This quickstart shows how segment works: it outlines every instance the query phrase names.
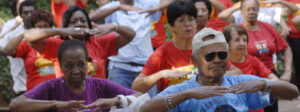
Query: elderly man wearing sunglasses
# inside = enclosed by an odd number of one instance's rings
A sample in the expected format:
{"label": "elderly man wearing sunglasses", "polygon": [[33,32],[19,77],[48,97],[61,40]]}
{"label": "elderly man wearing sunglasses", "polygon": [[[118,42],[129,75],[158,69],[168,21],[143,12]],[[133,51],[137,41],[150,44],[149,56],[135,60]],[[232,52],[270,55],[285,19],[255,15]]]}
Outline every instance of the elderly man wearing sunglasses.
{"label": "elderly man wearing sunglasses", "polygon": [[225,74],[226,70],[228,53],[228,46],[222,33],[208,28],[204,28],[194,36],[192,44],[193,50],[192,62],[197,66],[199,71],[198,75],[190,80],[177,85],[171,86],[166,89],[155,97],[144,104],[141,109],[142,112],[152,112],[154,108],[156,112],[163,112],[167,111],[176,112],[180,112],[182,111],[189,112],[245,112],[249,110],[255,110],[272,104],[272,99],[280,98],[285,99],[292,99],[298,96],[299,94],[296,86],[284,81],[272,81],[267,79],[249,75],[230,76]]}

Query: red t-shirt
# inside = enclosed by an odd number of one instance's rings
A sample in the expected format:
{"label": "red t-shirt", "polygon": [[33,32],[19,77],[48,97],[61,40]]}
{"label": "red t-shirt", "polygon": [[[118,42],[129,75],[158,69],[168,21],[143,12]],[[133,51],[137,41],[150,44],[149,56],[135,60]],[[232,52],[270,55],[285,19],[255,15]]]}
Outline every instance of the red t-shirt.
{"label": "red t-shirt", "polygon": [[38,69],[40,68],[36,67],[35,62],[37,59],[37,52],[32,48],[24,41],[22,41],[18,46],[16,49],[16,53],[14,57],[22,58],[24,62],[25,67],[27,75],[27,80],[26,84],[27,90],[25,91],[28,91],[32,89],[36,86],[42,82],[55,78],[55,74],[40,75],[40,72],[39,74]]}
{"label": "red t-shirt", "polygon": [[243,73],[244,74],[249,74],[264,78],[267,78],[268,76],[271,72],[271,70],[266,67],[259,59],[253,56],[249,55],[245,55],[245,61],[241,63],[236,63],[229,60],[228,61],[235,66],[240,69]]}
{"label": "red t-shirt", "polygon": [[[294,27],[292,23],[292,19],[296,16],[298,15],[292,14],[291,14],[288,19],[287,25],[288,23],[288,25],[291,29],[292,30],[290,34],[289,33],[289,37],[296,38],[300,38],[300,31],[299,31]],[[300,4],[300,0],[285,0],[287,1],[297,5],[298,7]]]}
{"label": "red t-shirt", "polygon": [[[160,47],[151,55],[142,71],[140,71],[148,76],[153,74],[161,70],[176,68],[177,68],[190,65],[192,64],[191,62],[192,50],[180,50],[175,47],[173,43],[173,41],[170,41]],[[161,79],[160,81],[159,79],[158,86],[159,92],[164,90],[164,89],[168,87],[169,83],[169,79]]]}
{"label": "red t-shirt", "polygon": [[[89,58],[91,58],[93,67],[95,67],[96,71],[95,70],[95,75],[92,76],[94,77],[106,79],[106,71],[107,59],[108,57],[113,55],[117,55],[116,39],[116,35],[112,33],[103,36],[97,37],[92,36],[89,38],[90,40],[85,42],[85,45],[87,49]],[[56,72],[56,76],[57,78],[63,76],[63,72],[62,74],[60,68],[59,63],[57,57],[57,53],[58,47],[65,41],[58,38],[52,37],[46,39],[46,46],[44,50],[41,54],[43,57],[51,60],[54,61],[55,68]]]}
{"label": "red t-shirt", "polygon": [[[212,15],[208,22],[208,27],[212,28],[218,31],[223,31],[224,28],[228,25],[229,25],[229,23],[221,20],[221,19],[218,18],[218,14],[220,13],[215,13],[213,17]],[[223,9],[225,9],[229,8],[233,6],[232,0],[217,0],[220,2],[224,5],[225,8]]]}
{"label": "red t-shirt", "polygon": [[157,23],[154,24],[154,30],[155,30],[157,34],[151,38],[151,40],[153,48],[157,48],[162,45],[166,43],[166,33],[164,25],[166,20],[165,20],[166,18],[163,12],[162,15],[160,19]]}
{"label": "red t-shirt", "polygon": [[[57,27],[61,27],[62,19],[64,12],[70,7],[68,6],[63,2],[62,1],[58,3],[57,3],[53,0],[51,0],[51,11],[54,18],[55,22],[57,26]],[[77,0],[76,2],[76,6],[83,8],[84,8],[87,6],[83,4],[81,0]]]}
{"label": "red t-shirt", "polygon": [[[275,68],[273,62],[273,57],[272,55],[276,52],[278,52],[282,50],[287,47],[288,47],[288,43],[282,38],[280,33],[271,25],[270,24],[258,21],[259,29],[255,31],[251,31],[244,27],[247,31],[248,35],[248,41],[247,50],[249,54],[257,57],[265,64],[267,68],[272,69],[274,69]],[[243,23],[240,25],[244,26]]]}

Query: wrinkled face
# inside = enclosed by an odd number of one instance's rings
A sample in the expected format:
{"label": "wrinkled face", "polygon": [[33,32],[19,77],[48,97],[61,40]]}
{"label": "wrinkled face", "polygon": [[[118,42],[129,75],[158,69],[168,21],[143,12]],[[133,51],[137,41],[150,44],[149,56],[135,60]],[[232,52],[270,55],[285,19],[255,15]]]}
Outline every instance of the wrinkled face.
{"label": "wrinkled face", "polygon": [[250,23],[255,23],[257,20],[259,9],[259,5],[254,1],[256,0],[247,0],[241,5],[243,5],[241,9],[241,11],[242,15],[245,20],[246,21]]}
{"label": "wrinkled face", "polygon": [[195,18],[192,16],[190,16],[186,14],[183,15],[179,17],[175,20],[174,25],[172,28],[173,32],[175,33],[176,37],[190,39],[192,39],[194,35],[196,32],[196,18]]}
{"label": "wrinkled face", "polygon": [[231,39],[229,43],[229,53],[240,54],[241,54],[245,55],[247,51],[247,35],[243,34],[244,35],[239,35],[234,29],[231,33]]}
{"label": "wrinkled face", "polygon": [[40,21],[36,23],[35,23],[34,27],[37,28],[51,28],[50,24],[48,22],[41,20],[43,21]]}
{"label": "wrinkled face", "polygon": [[86,59],[84,50],[80,48],[76,48],[72,49],[69,49],[65,51],[62,55],[62,60],[60,63],[61,70],[64,75],[65,79],[68,84],[73,86],[74,87],[80,87],[84,84],[86,76],[88,72],[87,61]]}
{"label": "wrinkled face", "polygon": [[[193,55],[193,62],[197,67],[199,71],[200,72],[201,72],[203,76],[214,79],[216,78],[218,79],[224,76],[222,75],[225,74],[226,70],[227,62],[227,56],[225,59],[221,59],[220,57],[221,55],[225,55],[222,53],[227,53],[226,44],[224,43],[214,43],[216,44],[211,44],[201,48],[201,50],[198,55],[198,57],[194,57]],[[212,59],[211,53],[216,53],[216,54]],[[210,58],[212,60],[208,61],[206,60]],[[219,56],[217,56],[218,54]]]}
{"label": "wrinkled face", "polygon": [[32,6],[24,6],[22,7],[23,9],[21,15],[22,18],[24,19],[29,18],[34,11],[36,9]]}
{"label": "wrinkled face", "polygon": [[195,5],[198,11],[197,26],[198,31],[202,29],[204,27],[205,27],[209,19],[209,11],[207,7],[204,2],[196,2]]}

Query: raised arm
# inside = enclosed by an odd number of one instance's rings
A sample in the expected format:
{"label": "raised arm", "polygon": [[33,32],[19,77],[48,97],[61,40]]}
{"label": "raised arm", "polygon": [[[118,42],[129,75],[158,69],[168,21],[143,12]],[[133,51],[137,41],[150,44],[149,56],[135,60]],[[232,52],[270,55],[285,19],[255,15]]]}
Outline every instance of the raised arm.
{"label": "raised arm", "polygon": [[293,24],[295,28],[299,31],[300,31],[300,15],[299,15],[295,17],[294,17],[292,21]]}
{"label": "raised arm", "polygon": [[233,13],[238,10],[240,9],[240,5],[235,5],[237,6],[234,6],[223,11],[219,13],[218,18],[224,21],[230,22],[233,23],[235,22],[235,20],[233,16]]}
{"label": "raised arm", "polygon": [[118,33],[116,42],[117,46],[118,49],[123,47],[123,46],[127,44],[135,37],[136,33],[134,30],[128,27],[123,25],[119,25],[114,23],[114,24],[95,25],[95,28],[92,30],[91,30],[90,34],[92,35],[101,36],[99,35],[104,35],[106,34],[114,31],[114,32]]}
{"label": "raised arm", "polygon": [[202,86],[204,87],[200,87],[191,89],[184,91],[178,92],[180,93],[175,93],[170,95],[162,96],[154,98],[144,103],[140,110],[142,112],[153,112],[153,109],[155,109],[155,112],[164,112],[168,111],[168,107],[170,107],[170,103],[175,107],[186,100],[193,98],[198,99],[202,99],[215,96],[221,96],[228,91],[228,87],[216,86]]}
{"label": "raised arm", "polygon": [[43,100],[36,100],[28,98],[24,95],[22,95],[12,100],[9,106],[12,111],[13,112],[32,112],[45,111],[50,109],[54,109],[68,111],[74,111],[79,110],[85,108],[84,105],[84,101],[67,101]]}
{"label": "raised arm", "polygon": [[27,31],[24,33],[24,37],[28,44],[33,48],[39,52],[43,52],[43,51],[45,47],[45,43],[44,39],[45,39],[51,36],[58,35],[67,36],[86,35],[87,33],[87,29],[85,28],[49,28],[41,29],[37,28],[35,29],[31,29]]}
{"label": "raised arm", "polygon": [[222,3],[217,0],[210,0],[210,1],[214,7],[216,13],[218,13],[224,10],[225,8],[225,7]]}
{"label": "raised arm", "polygon": [[274,0],[272,1],[276,1],[274,2],[282,5],[288,8],[289,10],[289,14],[292,14],[298,11],[299,9],[296,5],[290,2],[282,0]]}
{"label": "raised arm", "polygon": [[92,21],[98,21],[103,20],[108,16],[115,12],[116,11],[121,10],[125,11],[140,10],[139,8],[136,8],[132,6],[123,4],[119,4],[121,5],[105,8],[99,8],[95,11],[94,12],[89,14],[89,18],[90,17]]}
{"label": "raised arm", "polygon": [[6,46],[5,49],[6,50],[8,54],[13,55],[17,54],[16,53],[16,49],[17,47],[23,39],[24,37],[24,33],[23,33],[19,35],[18,36],[11,39]]}

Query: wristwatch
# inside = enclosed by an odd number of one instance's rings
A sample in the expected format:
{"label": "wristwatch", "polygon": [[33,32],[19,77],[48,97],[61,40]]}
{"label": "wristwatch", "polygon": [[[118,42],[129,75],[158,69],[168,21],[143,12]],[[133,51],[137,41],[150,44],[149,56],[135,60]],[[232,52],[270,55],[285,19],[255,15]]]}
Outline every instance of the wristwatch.
{"label": "wristwatch", "polygon": [[271,93],[272,89],[272,88],[268,80],[263,80],[265,83],[263,91],[263,93]]}

